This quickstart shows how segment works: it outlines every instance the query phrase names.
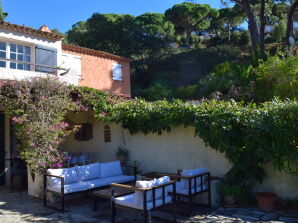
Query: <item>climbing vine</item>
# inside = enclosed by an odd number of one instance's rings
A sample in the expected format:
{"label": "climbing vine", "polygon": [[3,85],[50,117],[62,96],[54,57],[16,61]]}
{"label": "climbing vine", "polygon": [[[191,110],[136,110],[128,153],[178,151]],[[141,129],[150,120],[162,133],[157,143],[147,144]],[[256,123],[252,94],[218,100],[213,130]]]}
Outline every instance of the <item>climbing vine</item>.
{"label": "climbing vine", "polygon": [[212,148],[224,153],[233,166],[226,175],[236,183],[246,183],[252,180],[262,181],[265,175],[264,169],[267,164],[272,164],[276,170],[283,171],[293,175],[298,175],[298,103],[294,100],[288,100],[284,101],[276,100],[259,105],[251,104],[247,105],[230,101],[212,101],[202,102],[199,106],[177,100],[172,102],[164,101],[149,102],[139,99],[128,100],[102,91],[84,87],[66,86],[55,79],[47,78],[40,78],[26,81],[7,81],[0,84],[0,104],[11,117],[16,129],[20,143],[19,147],[20,155],[29,165],[32,171],[43,172],[47,167],[60,166],[63,161],[59,146],[68,132],[67,124],[63,121],[68,111],[91,111],[98,120],[107,123],[116,122],[133,134],[140,132],[145,134],[154,133],[161,134],[165,131],[171,131],[174,127],[182,125],[186,126],[193,126],[195,130],[194,135],[201,138]]}
{"label": "climbing vine", "polygon": [[[264,169],[266,164],[272,164],[276,170],[283,171],[293,175],[298,175],[298,103],[295,101],[281,101],[277,100],[265,103],[258,106],[254,104],[245,105],[229,101],[212,101],[204,102],[199,106],[178,101],[171,102],[165,101],[147,102],[143,100],[137,99],[112,104],[113,106],[94,109],[94,115],[100,120],[104,122],[113,122],[121,124],[123,128],[127,129],[133,134],[140,132],[145,134],[152,133],[162,134],[163,131],[171,131],[172,128],[181,125],[195,127],[195,136],[201,137],[210,147],[224,153],[233,166],[227,175],[230,179],[241,184],[245,184],[255,180],[262,181],[265,175]],[[94,101],[97,108],[97,101]]]}

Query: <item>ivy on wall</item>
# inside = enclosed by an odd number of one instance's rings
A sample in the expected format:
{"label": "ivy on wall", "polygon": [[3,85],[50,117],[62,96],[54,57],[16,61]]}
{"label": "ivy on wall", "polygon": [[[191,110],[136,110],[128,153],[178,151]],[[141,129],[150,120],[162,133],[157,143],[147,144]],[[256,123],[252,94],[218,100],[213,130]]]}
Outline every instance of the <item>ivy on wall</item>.
{"label": "ivy on wall", "polygon": [[112,106],[99,106],[96,100],[94,101],[94,115],[100,120],[104,122],[113,122],[121,124],[123,128],[127,129],[133,134],[140,132],[145,134],[152,133],[162,134],[163,131],[171,131],[172,128],[181,125],[195,127],[195,136],[201,137],[210,147],[224,153],[233,166],[227,175],[233,182],[241,184],[246,184],[254,180],[262,181],[265,175],[264,166],[270,163],[278,170],[294,175],[298,175],[298,103],[295,101],[281,101],[277,100],[265,103],[258,106],[254,104],[245,105],[231,101],[223,101],[219,102],[213,101],[204,102],[199,106],[185,103],[181,101],[167,102],[169,101],[158,101],[150,103],[139,99],[133,100],[123,101],[119,103],[113,101]]}
{"label": "ivy on wall", "polygon": [[262,181],[265,175],[264,168],[266,164],[271,164],[278,170],[294,175],[298,175],[298,103],[294,100],[280,101],[276,100],[259,105],[252,104],[246,105],[230,101],[207,101],[198,106],[178,101],[169,102],[165,101],[147,102],[141,99],[129,100],[100,91],[84,87],[76,87],[63,85],[56,80],[45,78],[40,78],[27,81],[11,81],[0,84],[0,104],[12,118],[17,130],[17,135],[21,142],[20,148],[21,156],[29,165],[32,171],[42,172],[47,168],[59,165],[64,160],[59,149],[59,145],[68,133],[67,126],[63,121],[68,111],[91,111],[98,120],[107,123],[117,123],[134,134],[140,132],[145,134],[154,133],[161,134],[165,131],[169,131],[176,126],[193,126],[195,130],[194,135],[203,139],[209,147],[224,153],[233,166],[226,175],[236,183],[246,184],[254,180]]}

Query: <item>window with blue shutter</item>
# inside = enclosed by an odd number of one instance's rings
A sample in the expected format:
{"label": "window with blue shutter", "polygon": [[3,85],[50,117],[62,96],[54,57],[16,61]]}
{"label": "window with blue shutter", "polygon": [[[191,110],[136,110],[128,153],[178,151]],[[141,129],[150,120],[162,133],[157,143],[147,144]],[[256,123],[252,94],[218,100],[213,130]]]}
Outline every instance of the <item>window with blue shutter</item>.
{"label": "window with blue shutter", "polygon": [[[36,58],[35,63],[37,64],[35,68],[36,71],[51,73],[55,73],[56,72],[57,62],[57,49],[43,46],[39,45],[37,45],[36,48]],[[37,66],[39,65],[45,65],[43,66]]]}
{"label": "window with blue shutter", "polygon": [[123,81],[121,80],[123,80],[122,71],[122,65],[120,64],[113,64],[112,69],[113,76],[113,80]]}

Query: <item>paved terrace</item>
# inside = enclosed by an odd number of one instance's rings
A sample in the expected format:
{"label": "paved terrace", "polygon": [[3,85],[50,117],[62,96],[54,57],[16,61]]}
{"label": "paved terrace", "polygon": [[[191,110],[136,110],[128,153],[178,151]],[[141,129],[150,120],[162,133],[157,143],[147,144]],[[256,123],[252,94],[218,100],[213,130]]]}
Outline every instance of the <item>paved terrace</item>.
{"label": "paved terrace", "polygon": [[[110,223],[110,207],[108,201],[103,201],[98,203],[98,210],[96,213],[92,208],[93,206],[92,199],[81,197],[65,201],[67,210],[64,214],[48,208],[44,208],[41,200],[29,196],[24,192],[19,192],[9,193],[7,189],[0,188],[0,223],[12,223],[35,222],[41,223],[52,222],[59,222],[64,223],[68,222],[89,223]],[[281,222],[296,223],[298,222],[298,212],[286,210],[269,213],[262,212],[257,208],[247,208],[227,209],[221,208],[210,210],[205,210],[197,207],[194,211],[193,217],[186,217],[180,214],[178,216],[178,222],[184,223],[197,222],[221,223],[240,222],[268,222],[277,223]],[[120,210],[117,217],[117,222],[122,223],[133,223],[142,222],[142,218],[138,213],[128,211]],[[166,218],[172,215],[156,212],[155,215]],[[152,219],[152,222],[169,222]],[[180,213],[184,211],[180,208],[179,208],[178,212]]]}

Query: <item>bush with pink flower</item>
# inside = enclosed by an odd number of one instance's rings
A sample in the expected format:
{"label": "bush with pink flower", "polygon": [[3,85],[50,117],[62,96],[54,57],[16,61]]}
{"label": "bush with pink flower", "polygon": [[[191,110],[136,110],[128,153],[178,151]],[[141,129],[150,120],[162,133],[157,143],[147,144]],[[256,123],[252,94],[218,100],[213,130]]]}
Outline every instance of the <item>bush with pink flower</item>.
{"label": "bush with pink flower", "polygon": [[72,88],[60,82],[54,78],[46,77],[48,78],[35,78],[19,81],[2,81],[0,89],[0,106],[5,108],[5,112],[11,117],[11,121],[15,128],[17,137],[20,142],[18,148],[20,157],[27,163],[32,173],[43,173],[47,168],[54,167],[61,167],[64,161],[63,154],[59,148],[61,143],[70,130],[68,124],[64,120],[67,112],[77,110],[77,106],[72,100],[70,95]]}

